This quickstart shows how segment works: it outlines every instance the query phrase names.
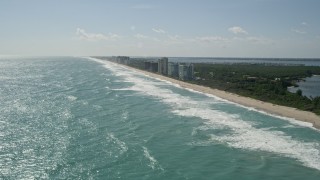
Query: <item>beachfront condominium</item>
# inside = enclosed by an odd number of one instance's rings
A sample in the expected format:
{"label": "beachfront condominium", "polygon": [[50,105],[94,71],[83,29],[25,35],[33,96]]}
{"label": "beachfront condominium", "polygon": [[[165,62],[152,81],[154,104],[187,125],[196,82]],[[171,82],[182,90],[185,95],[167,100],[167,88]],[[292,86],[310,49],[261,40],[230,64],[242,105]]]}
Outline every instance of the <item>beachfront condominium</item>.
{"label": "beachfront condominium", "polygon": [[192,80],[194,76],[194,68],[193,64],[179,64],[179,79],[182,80]]}
{"label": "beachfront condominium", "polygon": [[145,64],[144,69],[151,72],[158,72],[158,63],[156,62],[149,61],[145,61],[144,64],[144,66]]}
{"label": "beachfront condominium", "polygon": [[111,61],[121,64],[129,65],[130,61],[130,57],[124,56],[112,56],[111,59]]}
{"label": "beachfront condominium", "polygon": [[162,59],[161,57],[158,61],[158,73],[164,75],[168,75],[168,58],[164,57]]}
{"label": "beachfront condominium", "polygon": [[168,76],[176,78],[180,77],[179,76],[179,65],[180,64],[171,62],[169,63],[168,64]]}

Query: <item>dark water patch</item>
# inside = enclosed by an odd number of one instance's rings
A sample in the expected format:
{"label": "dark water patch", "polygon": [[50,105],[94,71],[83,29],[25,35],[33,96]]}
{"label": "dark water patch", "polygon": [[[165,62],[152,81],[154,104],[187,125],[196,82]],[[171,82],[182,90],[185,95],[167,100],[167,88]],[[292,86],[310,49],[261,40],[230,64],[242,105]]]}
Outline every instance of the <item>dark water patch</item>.
{"label": "dark water patch", "polygon": [[289,87],[288,90],[289,92],[296,93],[298,89],[302,90],[302,95],[307,97],[311,99],[316,97],[320,97],[320,76],[319,75],[315,76],[309,77],[297,83],[298,87]]}

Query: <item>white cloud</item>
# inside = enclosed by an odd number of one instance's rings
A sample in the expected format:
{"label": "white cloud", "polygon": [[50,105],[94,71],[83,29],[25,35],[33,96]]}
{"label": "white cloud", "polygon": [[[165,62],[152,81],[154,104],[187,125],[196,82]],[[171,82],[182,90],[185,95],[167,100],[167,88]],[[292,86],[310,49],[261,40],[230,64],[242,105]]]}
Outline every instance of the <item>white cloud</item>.
{"label": "white cloud", "polygon": [[188,41],[187,40],[183,38],[178,35],[173,35],[175,36],[169,35],[168,34],[167,39],[165,42],[169,44],[180,44],[186,42],[184,41]]}
{"label": "white cloud", "polygon": [[140,39],[148,39],[149,37],[141,34],[137,34],[133,37]]}
{"label": "white cloud", "polygon": [[77,27],[76,34],[77,35],[79,39],[83,40],[92,41],[109,40],[113,40],[121,38],[122,37],[116,34],[110,33],[107,35],[99,33],[87,33],[84,29],[78,28]]}
{"label": "white cloud", "polygon": [[296,29],[291,29],[291,31],[299,34],[306,34],[308,32],[300,30]]}
{"label": "white cloud", "polygon": [[135,26],[131,26],[130,29],[133,31],[135,31],[136,27]]}
{"label": "white cloud", "polygon": [[247,37],[246,36],[245,41],[251,42],[257,44],[269,44],[275,42],[271,39],[263,37],[259,37],[251,36],[252,37]]}
{"label": "white cloud", "polygon": [[159,42],[161,41],[157,38],[148,36],[141,34],[137,34],[133,36],[136,38],[142,40],[142,39],[146,40],[150,40]]}
{"label": "white cloud", "polygon": [[219,36],[206,36],[202,37],[196,37],[195,40],[197,41],[210,43],[213,42],[220,42],[218,43],[225,42],[229,42],[229,40],[230,39]]}
{"label": "white cloud", "polygon": [[164,34],[167,32],[162,29],[158,28],[152,28],[153,31],[157,33]]}
{"label": "white cloud", "polygon": [[238,26],[235,26],[233,27],[228,28],[228,32],[229,31],[235,34],[247,34],[249,33],[242,28]]}
{"label": "white cloud", "polygon": [[176,35],[174,36],[168,35],[168,38],[173,41],[181,41],[182,39],[180,36]]}
{"label": "white cloud", "polygon": [[309,24],[306,22],[302,22],[301,25],[303,26],[307,26]]}
{"label": "white cloud", "polygon": [[261,37],[253,36],[248,36],[246,37],[233,37],[232,40],[234,42],[247,42],[255,44],[269,44],[274,43],[274,40],[272,39],[260,36]]}

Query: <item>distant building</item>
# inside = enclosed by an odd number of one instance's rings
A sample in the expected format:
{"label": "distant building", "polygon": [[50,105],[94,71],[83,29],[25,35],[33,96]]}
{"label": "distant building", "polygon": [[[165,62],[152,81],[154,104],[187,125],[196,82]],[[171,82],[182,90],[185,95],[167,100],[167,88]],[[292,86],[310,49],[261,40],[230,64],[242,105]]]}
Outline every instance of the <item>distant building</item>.
{"label": "distant building", "polygon": [[130,57],[129,66],[139,69],[143,70],[147,70],[145,69],[145,65],[146,59],[144,58],[131,58]]}
{"label": "distant building", "polygon": [[156,62],[145,61],[144,63],[145,67],[144,65],[145,68],[144,69],[151,72],[158,72],[158,63]]}
{"label": "distant building", "polygon": [[144,69],[148,71],[150,71],[151,67],[151,62],[147,61],[145,61],[144,64]]}
{"label": "distant building", "polygon": [[111,59],[112,61],[120,64],[125,64],[126,65],[130,64],[130,57],[124,56],[112,56]]}
{"label": "distant building", "polygon": [[179,64],[177,63],[168,63],[168,76],[175,77],[179,77]]}
{"label": "distant building", "polygon": [[158,73],[164,75],[168,75],[168,58],[164,58],[166,57],[159,59],[158,62]]}
{"label": "distant building", "polygon": [[158,72],[158,63],[156,62],[151,62],[151,72]]}
{"label": "distant building", "polygon": [[179,79],[182,80],[192,80],[194,77],[194,68],[193,64],[179,64]]}

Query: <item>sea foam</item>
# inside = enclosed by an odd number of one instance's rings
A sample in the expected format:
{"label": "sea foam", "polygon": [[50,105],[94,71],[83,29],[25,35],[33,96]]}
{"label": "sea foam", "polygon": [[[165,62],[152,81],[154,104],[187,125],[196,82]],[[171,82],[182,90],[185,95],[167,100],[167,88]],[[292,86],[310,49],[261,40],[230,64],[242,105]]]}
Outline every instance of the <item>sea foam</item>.
{"label": "sea foam", "polygon": [[146,147],[143,146],[142,148],[143,148],[144,155],[148,160],[149,161],[148,166],[152,168],[154,170],[156,169],[163,170],[163,169],[157,160],[152,156],[151,155],[149,151]]}
{"label": "sea foam", "polygon": [[[90,58],[95,61],[104,64],[104,67],[108,69],[125,81],[133,83],[133,86],[124,89],[135,91],[144,96],[150,96],[170,106],[172,113],[181,116],[198,118],[203,120],[203,124],[208,129],[224,129],[228,130],[228,133],[220,134],[219,135],[213,134],[210,135],[210,141],[213,143],[221,143],[231,147],[247,150],[271,152],[279,155],[295,159],[303,163],[303,165],[320,170],[320,147],[319,142],[307,142],[295,139],[289,135],[281,131],[272,130],[267,128],[259,128],[255,127],[253,122],[247,121],[243,119],[237,114],[231,114],[218,110],[212,109],[207,101],[195,100],[188,96],[184,96],[174,92],[167,88],[163,87],[163,85],[171,85],[163,81],[158,81],[141,77],[142,73],[132,71],[128,69],[124,72],[122,66],[112,63]],[[211,96],[212,102],[219,103],[230,103],[213,96]],[[307,126],[305,123],[293,123],[291,124]]]}

